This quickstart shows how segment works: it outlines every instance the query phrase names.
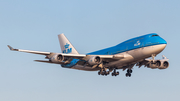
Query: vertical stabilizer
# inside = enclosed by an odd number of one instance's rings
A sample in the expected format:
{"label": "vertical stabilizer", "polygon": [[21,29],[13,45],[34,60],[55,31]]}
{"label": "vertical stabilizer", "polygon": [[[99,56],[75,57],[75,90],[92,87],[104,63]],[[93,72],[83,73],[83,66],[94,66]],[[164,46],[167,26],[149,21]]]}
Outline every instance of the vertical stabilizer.
{"label": "vertical stabilizer", "polygon": [[63,33],[58,35],[59,40],[62,53],[63,53],[70,54],[68,53],[73,54],[79,54],[77,51],[69,41],[65,36]]}

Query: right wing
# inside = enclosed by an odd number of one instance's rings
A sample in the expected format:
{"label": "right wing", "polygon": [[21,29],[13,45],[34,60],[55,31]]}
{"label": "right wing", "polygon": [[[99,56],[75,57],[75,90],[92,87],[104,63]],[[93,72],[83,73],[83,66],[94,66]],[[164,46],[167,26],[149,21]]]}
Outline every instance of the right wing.
{"label": "right wing", "polygon": [[[30,53],[34,54],[45,55],[47,60],[48,59],[51,61],[39,60],[34,60],[38,62],[50,63],[61,64],[65,64],[70,63],[70,62],[72,59],[73,58],[87,61],[92,57],[98,56],[99,57],[104,61],[110,61],[108,62],[114,61],[118,61],[116,60],[122,59],[128,56],[124,55],[94,55],[78,54],[73,54],[57,53],[50,52],[34,51],[30,50],[16,49],[12,48],[9,44],[8,46],[11,51],[16,51]],[[66,61],[60,61],[56,62],[52,61],[51,60],[55,58],[59,58],[56,56],[62,56],[64,58],[68,58],[68,60]]]}
{"label": "right wing", "polygon": [[51,53],[50,52],[46,52],[34,51],[28,50],[16,49],[12,48],[9,44],[8,46],[11,51],[16,51],[23,52],[36,54],[45,55],[50,55]]}

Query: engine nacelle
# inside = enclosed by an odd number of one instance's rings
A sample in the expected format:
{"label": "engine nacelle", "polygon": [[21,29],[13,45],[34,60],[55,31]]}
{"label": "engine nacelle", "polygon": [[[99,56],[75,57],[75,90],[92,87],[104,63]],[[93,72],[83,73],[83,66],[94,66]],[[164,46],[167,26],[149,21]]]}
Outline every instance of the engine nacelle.
{"label": "engine nacelle", "polygon": [[92,65],[96,65],[101,63],[102,59],[98,56],[92,56],[88,61],[89,64]]}
{"label": "engine nacelle", "polygon": [[161,63],[162,62],[158,60],[154,62],[152,60],[147,66],[148,68],[155,69],[160,67]]}
{"label": "engine nacelle", "polygon": [[62,56],[61,54],[57,54],[55,55],[49,60],[56,63],[61,62],[64,60],[64,56]]}
{"label": "engine nacelle", "polygon": [[169,62],[164,60],[156,60],[154,63],[153,61],[146,66],[149,68],[154,69],[158,68],[159,69],[165,69],[169,67]]}
{"label": "engine nacelle", "polygon": [[157,69],[165,69],[169,67],[169,62],[167,61],[161,61],[161,64],[159,68]]}

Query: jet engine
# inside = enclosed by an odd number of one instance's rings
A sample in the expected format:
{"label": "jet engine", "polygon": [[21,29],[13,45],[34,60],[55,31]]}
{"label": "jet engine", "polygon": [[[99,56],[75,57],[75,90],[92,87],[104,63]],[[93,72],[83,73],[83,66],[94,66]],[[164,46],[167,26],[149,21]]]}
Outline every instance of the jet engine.
{"label": "jet engine", "polygon": [[169,67],[169,62],[167,61],[161,61],[161,64],[159,68],[157,69],[165,69]]}
{"label": "jet engine", "polygon": [[157,61],[152,62],[154,61],[151,61],[147,66],[148,68],[155,69],[160,67],[161,63],[158,59]]}
{"label": "jet engine", "polygon": [[169,62],[168,61],[160,60],[156,60],[155,62],[151,61],[147,66],[149,68],[154,69],[158,68],[159,69],[165,69],[169,67]]}
{"label": "jet engine", "polygon": [[101,63],[102,59],[98,56],[92,56],[88,61],[89,64],[92,65],[96,65]]}
{"label": "jet engine", "polygon": [[61,62],[64,60],[64,56],[62,56],[61,54],[57,54],[55,55],[49,60],[56,63]]}

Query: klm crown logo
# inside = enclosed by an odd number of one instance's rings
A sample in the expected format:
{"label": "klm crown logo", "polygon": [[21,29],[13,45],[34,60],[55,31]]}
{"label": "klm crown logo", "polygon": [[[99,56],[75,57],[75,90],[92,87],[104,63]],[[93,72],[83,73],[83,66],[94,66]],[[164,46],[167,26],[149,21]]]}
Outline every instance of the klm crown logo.
{"label": "klm crown logo", "polygon": [[141,44],[139,40],[133,45],[135,46],[139,46]]}
{"label": "klm crown logo", "polygon": [[66,43],[66,45],[64,45],[65,49],[64,51],[63,49],[63,53],[67,53],[67,54],[72,52],[72,48],[69,48],[70,44]]}
{"label": "klm crown logo", "polygon": [[65,46],[64,44],[65,49],[68,48],[69,48],[69,44],[67,42]]}

